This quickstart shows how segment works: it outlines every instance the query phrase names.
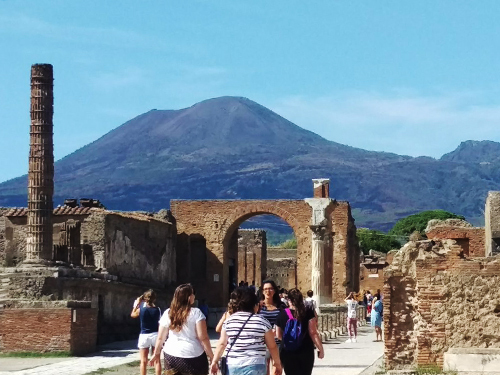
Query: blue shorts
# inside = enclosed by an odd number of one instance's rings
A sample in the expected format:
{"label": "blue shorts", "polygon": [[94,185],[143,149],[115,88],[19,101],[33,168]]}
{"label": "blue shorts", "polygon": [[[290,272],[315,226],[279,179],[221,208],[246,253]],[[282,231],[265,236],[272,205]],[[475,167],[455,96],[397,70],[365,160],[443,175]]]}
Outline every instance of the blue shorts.
{"label": "blue shorts", "polygon": [[238,366],[234,366],[228,365],[228,375],[266,375],[267,371],[267,368],[265,364],[251,364],[253,365]]}

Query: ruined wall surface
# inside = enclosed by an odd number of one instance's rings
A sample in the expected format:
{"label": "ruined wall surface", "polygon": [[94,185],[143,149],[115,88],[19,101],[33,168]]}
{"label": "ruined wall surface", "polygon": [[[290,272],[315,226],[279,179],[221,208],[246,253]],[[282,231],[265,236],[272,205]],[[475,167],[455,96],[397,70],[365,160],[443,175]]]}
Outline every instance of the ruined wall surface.
{"label": "ruined wall surface", "polygon": [[500,291],[497,286],[500,281],[500,257],[463,259],[462,248],[453,240],[445,240],[434,243],[430,241],[409,242],[394,257],[392,265],[385,270],[384,300],[385,359],[386,369],[410,368],[423,365],[434,364],[442,366],[444,353],[450,348],[496,348],[500,347]]}
{"label": "ruined wall surface", "polygon": [[[15,266],[24,260],[26,255],[27,233],[28,231],[26,209],[11,209],[3,210],[7,215],[2,216],[0,208],[0,265],[8,267]],[[65,207],[59,207],[54,210],[54,214],[51,219],[54,227],[54,233],[53,244],[58,246],[60,240],[58,237],[60,231],[60,227],[69,220],[73,220],[76,222],[82,222],[89,216],[85,214],[70,215],[65,215],[59,214]],[[72,210],[79,210],[77,208]]]}
{"label": "ruined wall surface", "polygon": [[98,212],[94,212],[83,221],[81,228],[81,236],[83,257],[84,259],[82,263],[89,268],[101,269],[105,268],[105,250],[106,246],[105,225],[106,214],[100,211]]}
{"label": "ruined wall surface", "polygon": [[455,220],[451,219],[442,221],[438,220],[430,221],[426,230],[427,238],[436,240],[447,239],[452,239],[456,240],[457,244],[461,246],[463,250],[463,255],[467,257],[484,257],[486,248],[485,239],[485,229],[483,228],[474,227],[466,222],[461,220]]}
{"label": "ruined wall surface", "polygon": [[269,248],[267,249],[268,259],[283,258],[296,258],[297,256],[297,250],[295,249],[275,248]]}
{"label": "ruined wall surface", "polygon": [[110,273],[119,277],[119,280],[136,283],[140,281],[150,283],[150,286],[164,288],[176,283],[175,230],[175,226],[168,222],[141,215],[130,216],[108,213],[105,219],[105,252],[104,267]]}
{"label": "ruined wall surface", "polygon": [[238,271],[237,282],[244,281],[250,284],[255,281],[256,285],[261,285],[266,276],[267,270],[267,242],[265,230],[241,229],[237,231],[238,239],[238,265],[237,269]]}
{"label": "ruined wall surface", "polygon": [[14,266],[24,260],[26,252],[27,234],[27,224],[26,226],[27,218],[25,217],[0,217],[0,236],[3,226],[3,233],[4,237],[3,248],[0,247],[0,257],[2,261],[1,265],[9,267]]}
{"label": "ruined wall surface", "polygon": [[40,308],[8,308],[0,309],[0,352],[49,352],[66,351],[76,355],[84,355],[95,351],[97,339],[97,310],[90,308],[57,308],[44,307]]}
{"label": "ruined wall surface", "polygon": [[498,254],[500,251],[500,191],[490,191],[488,194],[485,205],[485,238],[486,256],[489,256],[493,254]]}
{"label": "ruined wall surface", "polygon": [[[229,259],[236,259],[238,254],[231,254],[229,245],[231,237],[243,222],[253,216],[264,214],[272,214],[282,218],[293,228],[298,244],[298,284],[301,289],[310,289],[311,267],[311,232],[309,226],[311,218],[311,207],[303,200],[246,200],[181,201],[171,200],[171,209],[176,221],[179,236],[181,240],[187,236],[198,235],[205,239],[207,251],[205,281],[199,290],[200,298],[205,298],[210,306],[225,306],[229,295]],[[180,252],[189,252],[189,249],[179,247]],[[183,256],[190,257],[184,253]]]}
{"label": "ruined wall surface", "polygon": [[[352,217],[349,203],[345,202],[335,201],[330,212],[330,218],[333,246],[332,245],[333,255],[326,254],[326,264],[332,269],[332,302],[342,303],[349,292],[354,291],[359,291],[360,267],[360,253],[356,235],[356,228]],[[328,262],[334,262],[329,266]]]}
{"label": "ruined wall surface", "polygon": [[359,291],[369,291],[373,294],[375,294],[379,288],[382,291],[384,284],[384,268],[379,266],[369,267],[362,264],[360,266],[360,278]]}
{"label": "ruined wall surface", "polygon": [[[274,280],[277,285],[282,288],[289,289],[295,288],[297,285],[296,271],[297,269],[297,262],[295,258],[275,258],[273,259],[268,259],[267,264],[267,276],[266,278]],[[309,288],[302,292],[306,292]]]}

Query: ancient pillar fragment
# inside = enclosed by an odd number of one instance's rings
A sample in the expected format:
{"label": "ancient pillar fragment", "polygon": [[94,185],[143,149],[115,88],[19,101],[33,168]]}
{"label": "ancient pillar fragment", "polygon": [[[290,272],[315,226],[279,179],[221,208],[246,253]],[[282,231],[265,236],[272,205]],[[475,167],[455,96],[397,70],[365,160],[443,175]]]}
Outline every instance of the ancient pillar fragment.
{"label": "ancient pillar fragment", "polygon": [[34,64],[31,69],[31,105],[30,112],[31,116],[28,185],[28,212],[27,216],[28,224],[27,245],[25,263],[41,263],[52,260],[53,234],[52,222],[54,178],[53,135],[53,67],[49,64]]}
{"label": "ancient pillar fragment", "polygon": [[331,303],[332,297],[328,290],[327,283],[324,271],[325,257],[325,247],[328,240],[327,229],[328,223],[328,219],[326,215],[326,210],[332,201],[329,197],[329,179],[313,179],[314,194],[314,198],[306,198],[305,201],[312,209],[311,223],[310,227],[312,232],[311,277],[311,289],[313,292],[313,297],[316,301],[318,306],[326,305]]}
{"label": "ancient pillar fragment", "polygon": [[318,307],[319,306],[332,302],[325,293],[325,276],[323,271],[324,267],[324,256],[325,234],[325,227],[317,227],[311,226],[312,232],[312,262],[311,285],[311,289],[313,292],[313,297],[316,301]]}
{"label": "ancient pillar fragment", "polygon": [[314,194],[313,195],[314,198],[329,198],[329,187],[330,181],[331,180],[327,179],[322,178],[324,179],[313,179]]}

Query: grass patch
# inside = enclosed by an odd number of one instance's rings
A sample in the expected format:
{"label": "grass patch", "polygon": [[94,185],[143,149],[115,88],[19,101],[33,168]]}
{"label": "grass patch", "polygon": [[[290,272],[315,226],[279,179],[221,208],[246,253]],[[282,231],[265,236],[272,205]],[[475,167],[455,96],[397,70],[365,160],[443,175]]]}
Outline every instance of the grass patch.
{"label": "grass patch", "polygon": [[105,374],[103,373],[108,372],[112,370],[108,368],[98,368],[100,369],[91,372],[86,375],[96,375]]}
{"label": "grass patch", "polygon": [[10,357],[17,358],[56,358],[73,357],[70,352],[63,351],[61,352],[10,352],[0,353],[0,358]]}
{"label": "grass patch", "polygon": [[438,374],[451,375],[455,375],[458,373],[455,371],[443,371],[439,366],[433,365],[424,365],[426,366],[421,366],[417,367],[415,371],[416,375],[433,375]]}
{"label": "grass patch", "polygon": [[137,361],[131,362],[126,364],[126,366],[131,367],[136,367],[140,366],[140,362],[138,359]]}

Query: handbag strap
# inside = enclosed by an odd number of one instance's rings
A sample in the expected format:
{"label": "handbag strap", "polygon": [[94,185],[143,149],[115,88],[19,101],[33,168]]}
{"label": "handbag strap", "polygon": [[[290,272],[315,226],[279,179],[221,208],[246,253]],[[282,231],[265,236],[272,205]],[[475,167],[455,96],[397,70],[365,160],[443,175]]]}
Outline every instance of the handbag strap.
{"label": "handbag strap", "polygon": [[292,314],[291,315],[291,311],[288,307],[287,309],[285,309],[287,315],[289,319],[289,320],[293,320],[294,318]]}
{"label": "handbag strap", "polygon": [[237,335],[236,336],[228,349],[227,354],[226,352],[226,357],[228,357],[229,353],[232,348],[232,347],[236,341],[243,329],[246,324],[254,314],[252,313],[245,322],[240,329]]}

